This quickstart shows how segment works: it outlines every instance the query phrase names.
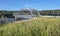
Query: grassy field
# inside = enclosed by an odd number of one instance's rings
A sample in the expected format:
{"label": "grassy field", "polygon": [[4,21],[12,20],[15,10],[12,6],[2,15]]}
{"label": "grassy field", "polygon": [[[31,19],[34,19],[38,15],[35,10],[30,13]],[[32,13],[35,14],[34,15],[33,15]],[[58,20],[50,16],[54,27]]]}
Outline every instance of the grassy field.
{"label": "grassy field", "polygon": [[4,25],[0,26],[0,36],[60,36],[60,18],[35,18],[31,19],[22,21],[18,21],[13,23],[11,23]]}

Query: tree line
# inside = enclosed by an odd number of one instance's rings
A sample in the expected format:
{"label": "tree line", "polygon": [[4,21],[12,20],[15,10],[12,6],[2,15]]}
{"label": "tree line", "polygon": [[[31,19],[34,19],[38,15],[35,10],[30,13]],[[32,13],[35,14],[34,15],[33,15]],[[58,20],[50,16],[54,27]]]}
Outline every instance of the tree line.
{"label": "tree line", "polygon": [[[60,10],[43,10],[39,11],[34,9],[32,9],[33,14],[36,15],[40,14],[41,15],[59,15],[60,17]],[[20,11],[12,11],[0,10],[0,18],[1,16],[5,16],[12,17],[13,15],[13,13],[18,12]],[[23,11],[23,10],[22,9],[22,11]]]}

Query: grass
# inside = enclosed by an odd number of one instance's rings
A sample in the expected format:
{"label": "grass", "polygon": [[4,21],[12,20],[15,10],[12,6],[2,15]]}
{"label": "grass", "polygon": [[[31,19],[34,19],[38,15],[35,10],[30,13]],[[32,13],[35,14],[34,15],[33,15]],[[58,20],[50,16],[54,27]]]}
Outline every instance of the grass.
{"label": "grass", "polygon": [[18,22],[11,23],[1,26],[0,27],[0,36],[60,36],[60,18],[33,18],[33,19],[21,21],[16,21]]}

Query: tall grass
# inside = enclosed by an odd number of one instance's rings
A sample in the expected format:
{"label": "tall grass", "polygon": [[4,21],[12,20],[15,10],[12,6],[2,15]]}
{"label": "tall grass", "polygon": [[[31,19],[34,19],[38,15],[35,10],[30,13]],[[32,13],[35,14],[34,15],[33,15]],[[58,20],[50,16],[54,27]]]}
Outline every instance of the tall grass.
{"label": "tall grass", "polygon": [[28,20],[13,22],[15,23],[11,23],[1,26],[0,27],[0,36],[60,36],[60,18],[36,18]]}

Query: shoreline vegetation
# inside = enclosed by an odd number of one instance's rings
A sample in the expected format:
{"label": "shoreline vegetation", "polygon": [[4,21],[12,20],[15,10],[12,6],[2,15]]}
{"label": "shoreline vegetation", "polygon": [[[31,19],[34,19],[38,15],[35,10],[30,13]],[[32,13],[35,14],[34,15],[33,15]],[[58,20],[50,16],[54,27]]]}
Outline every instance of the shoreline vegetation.
{"label": "shoreline vegetation", "polygon": [[[60,9],[52,10],[39,10],[39,11],[35,9],[31,9],[33,12],[33,14],[38,15],[38,14],[43,15],[47,15],[56,16],[60,16]],[[27,11],[27,9],[23,10],[25,9],[20,10],[16,11],[17,10],[13,11],[9,11],[5,10],[0,10],[0,18],[5,17],[3,18],[9,17],[7,18],[12,18],[10,17],[14,18],[13,15],[13,13],[18,12],[25,11],[23,12]],[[26,12],[27,15],[29,13],[27,12]],[[25,14],[25,13],[24,13],[24,14]]]}
{"label": "shoreline vegetation", "polygon": [[17,21],[13,23],[9,23],[5,25],[0,26],[0,36],[60,36],[60,18],[44,18],[36,17],[38,18],[34,18],[27,20]]}

